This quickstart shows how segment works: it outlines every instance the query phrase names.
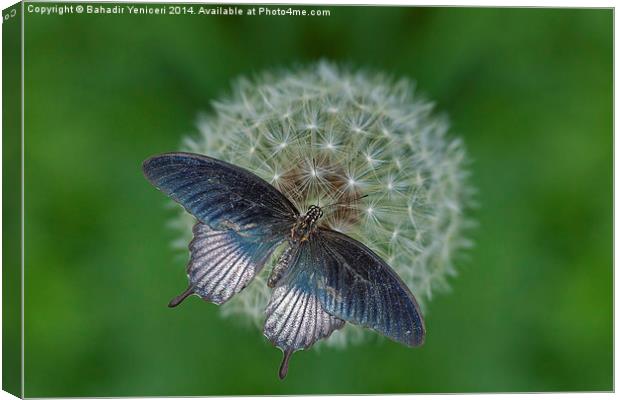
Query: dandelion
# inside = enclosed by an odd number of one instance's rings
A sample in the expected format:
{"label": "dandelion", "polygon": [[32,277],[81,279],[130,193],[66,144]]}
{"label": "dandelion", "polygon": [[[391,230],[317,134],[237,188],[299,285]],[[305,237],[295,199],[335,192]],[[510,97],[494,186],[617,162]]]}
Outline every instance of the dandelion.
{"label": "dandelion", "polygon": [[[252,80],[239,79],[229,97],[215,103],[213,115],[201,115],[197,124],[200,136],[184,139],[184,150],[208,155],[248,169],[269,182],[287,196],[303,214],[310,205],[343,204],[325,209],[323,225],[348,235],[367,245],[391,265],[412,291],[423,308],[437,289],[445,289],[448,277],[455,274],[454,259],[459,250],[470,246],[463,233],[469,222],[463,213],[470,203],[472,191],[467,184],[468,174],[464,146],[458,138],[449,138],[447,121],[433,114],[433,106],[415,94],[411,83],[406,80],[394,81],[383,75],[345,69],[326,62],[321,62],[304,68],[263,74]],[[272,266],[268,264],[251,284],[221,308],[225,315],[245,315],[260,328],[263,324],[265,307],[271,294],[266,281]],[[327,340],[327,344],[342,345],[361,340],[366,336],[361,328],[348,323],[346,328],[336,332]],[[184,244],[191,238],[192,217],[183,212],[180,222],[186,235]],[[271,262],[279,259],[276,253]]]}

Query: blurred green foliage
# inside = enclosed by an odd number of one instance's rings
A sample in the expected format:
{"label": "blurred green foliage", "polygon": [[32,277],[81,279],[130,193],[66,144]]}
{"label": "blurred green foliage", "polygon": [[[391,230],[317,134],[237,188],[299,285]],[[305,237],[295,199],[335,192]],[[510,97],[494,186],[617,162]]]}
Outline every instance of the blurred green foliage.
{"label": "blurred green foliage", "polygon": [[[331,17],[263,17],[27,15],[25,22],[26,241],[25,298],[25,393],[26,397],[439,392],[612,390],[612,10],[355,7],[331,7]],[[193,133],[197,112],[210,109],[210,102],[228,91],[232,78],[271,68],[316,61],[319,57],[416,79],[420,89],[451,117],[454,132],[464,137],[472,160],[473,183],[478,189],[479,208],[472,214],[481,224],[473,233],[476,245],[452,282],[453,292],[435,296],[427,316],[428,339],[423,349],[409,349],[382,339],[350,348],[300,352],[293,358],[288,378],[280,383],[276,372],[281,355],[256,329],[244,327],[245,321],[219,318],[217,307],[193,298],[176,310],[166,308],[167,301],[185,287],[184,259],[169,246],[177,234],[166,226],[173,214],[165,205],[170,202],[147,183],[140,171],[141,160],[155,153],[178,149],[182,136]]]}

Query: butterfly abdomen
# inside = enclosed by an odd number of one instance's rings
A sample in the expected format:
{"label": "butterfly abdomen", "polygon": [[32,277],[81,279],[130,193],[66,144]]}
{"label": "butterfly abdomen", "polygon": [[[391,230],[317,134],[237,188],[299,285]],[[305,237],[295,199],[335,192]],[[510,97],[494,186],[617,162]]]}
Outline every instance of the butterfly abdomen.
{"label": "butterfly abdomen", "polygon": [[273,268],[268,279],[267,285],[271,288],[274,288],[286,272],[291,261],[293,257],[293,251],[296,247],[290,246],[285,250],[280,257],[278,261]]}
{"label": "butterfly abdomen", "polygon": [[267,284],[271,288],[275,287],[278,282],[286,273],[289,265],[291,265],[297,249],[300,243],[307,241],[317,228],[317,221],[324,214],[319,206],[311,205],[306,214],[299,216],[296,222],[290,230],[289,245],[280,257],[269,276]]}

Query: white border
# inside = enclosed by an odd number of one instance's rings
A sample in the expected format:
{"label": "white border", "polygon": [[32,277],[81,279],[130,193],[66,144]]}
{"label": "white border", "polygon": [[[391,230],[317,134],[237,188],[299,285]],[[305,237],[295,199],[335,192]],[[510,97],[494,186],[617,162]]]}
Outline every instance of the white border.
{"label": "white border", "polygon": [[[421,1],[393,0],[385,2],[373,2],[348,0],[330,1],[324,0],[304,1],[294,0],[280,1],[276,0],[262,1],[251,0],[233,1],[191,1],[171,0],[164,3],[245,4],[289,4],[312,5],[335,5],[416,6],[520,7],[551,7],[570,8],[575,7],[616,8],[616,2],[596,0],[587,2],[575,0],[532,0],[516,2],[487,0],[465,1],[451,0],[435,1],[431,0]],[[451,395],[460,398],[470,399],[483,396],[488,399],[505,399],[509,398],[542,399],[597,399],[611,397],[612,393],[566,393],[522,394],[477,394]],[[445,398],[445,395],[423,395],[381,395],[372,397],[398,400],[410,398],[415,396],[430,399],[436,399]],[[22,211],[21,220],[23,229],[24,219],[23,207],[24,195],[23,175],[24,167],[24,137],[23,133],[24,123],[24,100],[22,96],[22,185]],[[619,205],[615,190],[619,170],[614,156],[614,210]],[[616,250],[620,242],[615,233],[615,228],[618,217],[614,211],[614,266]],[[23,312],[24,278],[22,265],[22,361],[24,356],[23,335]],[[617,66],[615,62],[616,47],[618,42],[618,35],[615,28],[614,20],[614,77],[617,73]],[[615,362],[617,351],[614,334],[614,388],[618,378]],[[0,0],[0,9],[6,9],[17,2],[9,0]],[[15,399],[11,395],[5,392],[0,392],[0,400]],[[614,333],[617,332],[615,327],[617,304],[614,290]],[[618,109],[614,100],[614,132],[615,134],[615,123]],[[319,399],[327,396],[302,396],[309,399]],[[617,153],[618,147],[614,134],[614,155]],[[614,270],[614,288],[618,285],[618,278]],[[154,3],[158,1],[137,0],[131,2]],[[337,396],[343,399],[350,399],[360,396]],[[89,3],[72,0],[67,0],[66,3]],[[22,13],[22,44],[24,28],[23,13]],[[260,396],[267,399],[276,399],[276,396]],[[24,258],[24,246],[21,250],[22,262]],[[184,397],[168,397],[168,399],[184,399]],[[23,389],[23,371],[24,363],[22,363],[22,391]],[[614,99],[616,91],[616,83],[614,79]],[[22,66],[24,59],[24,51],[22,47]],[[0,51],[0,70],[2,63],[2,55]],[[2,195],[2,189],[0,185],[0,206]],[[235,399],[239,397],[226,397],[226,399]],[[2,33],[0,29],[0,44],[2,39]],[[23,79],[21,83],[23,93],[24,86]],[[0,97],[0,111],[2,108],[2,101]],[[2,145],[0,140],[0,159]],[[2,88],[2,84],[0,79],[0,93]],[[0,380],[2,367],[0,362]],[[0,212],[0,223],[2,223],[2,217]],[[0,277],[0,294],[1,292],[1,275]],[[0,246],[0,260],[2,250]],[[24,238],[22,229],[22,242]],[[0,162],[0,174],[2,169]],[[2,234],[0,230],[0,240]]]}

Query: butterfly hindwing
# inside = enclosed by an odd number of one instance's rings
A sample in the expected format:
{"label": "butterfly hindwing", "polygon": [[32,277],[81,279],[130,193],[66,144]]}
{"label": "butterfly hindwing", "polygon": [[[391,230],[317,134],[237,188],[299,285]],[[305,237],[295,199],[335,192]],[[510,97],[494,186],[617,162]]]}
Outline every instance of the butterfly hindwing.
{"label": "butterfly hindwing", "polygon": [[237,232],[231,229],[217,231],[212,229],[206,224],[196,223],[193,229],[194,237],[189,246],[190,252],[190,260],[187,268],[187,272],[193,293],[198,294],[201,298],[219,305],[223,303],[242,290],[263,267],[275,248],[280,242],[278,237],[259,237]]}
{"label": "butterfly hindwing", "polygon": [[334,330],[342,328],[345,322],[341,319],[327,313],[318,298],[311,274],[312,271],[305,268],[311,261],[308,257],[312,256],[306,247],[307,241],[294,248],[290,248],[293,254],[289,254],[288,269],[286,273],[278,282],[273,291],[272,296],[266,309],[267,316],[264,327],[264,334],[274,345],[282,350],[284,354],[283,362],[280,368],[280,379],[285,377],[289,359],[293,352],[310,347],[318,340],[329,336]]}
{"label": "butterfly hindwing", "polygon": [[325,310],[332,315],[354,324],[370,328],[396,341],[409,346],[418,346],[423,344],[425,336],[425,327],[417,302],[407,287],[393,270],[378,256],[363,244],[345,235],[332,230],[320,228],[309,241],[310,263],[304,267],[312,272],[317,295]]}

